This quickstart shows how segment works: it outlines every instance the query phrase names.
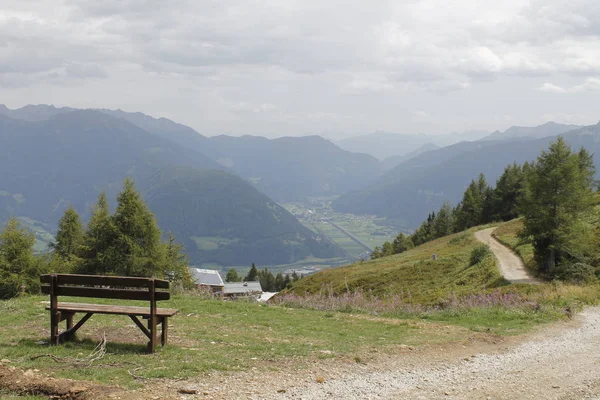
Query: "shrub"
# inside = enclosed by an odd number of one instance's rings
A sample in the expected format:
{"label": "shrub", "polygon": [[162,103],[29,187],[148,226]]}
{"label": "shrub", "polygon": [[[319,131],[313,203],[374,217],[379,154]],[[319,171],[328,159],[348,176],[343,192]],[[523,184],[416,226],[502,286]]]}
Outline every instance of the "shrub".
{"label": "shrub", "polygon": [[470,257],[470,265],[473,266],[480,263],[482,261],[489,255],[491,254],[491,252],[488,246],[483,244],[476,246],[471,252]]}
{"label": "shrub", "polygon": [[596,269],[592,266],[588,264],[578,262],[578,263],[569,264],[561,266],[557,268],[557,272],[558,278],[566,282],[578,284],[587,283],[591,281],[595,278]]}

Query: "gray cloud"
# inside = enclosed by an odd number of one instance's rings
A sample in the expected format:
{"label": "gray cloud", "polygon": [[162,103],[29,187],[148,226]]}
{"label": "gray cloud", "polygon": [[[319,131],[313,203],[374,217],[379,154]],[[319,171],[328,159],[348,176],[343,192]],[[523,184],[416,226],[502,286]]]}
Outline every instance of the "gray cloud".
{"label": "gray cloud", "polygon": [[[593,0],[510,0],[482,5],[480,0],[448,2],[439,0],[401,1],[383,0],[371,5],[359,0],[297,1],[281,0],[126,0],[5,0],[0,21],[0,82],[8,104],[63,102],[67,105],[103,107],[139,110],[177,119],[207,133],[264,133],[272,135],[314,133],[327,130],[357,132],[377,129],[418,131],[503,128],[508,120],[515,123],[534,123],[547,114],[558,114],[559,98],[547,99],[542,92],[568,93],[575,98],[565,109],[579,105],[583,110],[564,110],[563,114],[596,120],[589,102],[600,76],[600,3]],[[511,103],[509,97],[526,93],[537,105],[528,107]],[[82,93],[93,94],[82,101]],[[422,115],[436,115],[437,121]]]}

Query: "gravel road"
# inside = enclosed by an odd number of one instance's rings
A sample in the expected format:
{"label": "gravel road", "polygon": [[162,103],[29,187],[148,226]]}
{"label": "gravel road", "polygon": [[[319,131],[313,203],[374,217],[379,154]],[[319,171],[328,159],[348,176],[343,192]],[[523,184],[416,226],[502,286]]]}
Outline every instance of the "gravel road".
{"label": "gravel road", "polygon": [[540,282],[533,278],[527,272],[521,259],[510,250],[503,245],[491,235],[495,228],[489,228],[475,232],[475,237],[480,241],[488,245],[498,260],[501,272],[505,279],[514,283],[538,283]]}
{"label": "gravel road", "polygon": [[464,354],[458,360],[437,362],[421,366],[402,366],[400,361],[397,369],[385,371],[371,371],[367,368],[321,383],[315,382],[288,390],[284,393],[264,393],[246,397],[257,399],[471,399],[600,399],[600,308],[590,308],[578,316],[578,327],[547,328],[534,335],[525,342],[498,351],[469,354],[470,349],[464,349]]}

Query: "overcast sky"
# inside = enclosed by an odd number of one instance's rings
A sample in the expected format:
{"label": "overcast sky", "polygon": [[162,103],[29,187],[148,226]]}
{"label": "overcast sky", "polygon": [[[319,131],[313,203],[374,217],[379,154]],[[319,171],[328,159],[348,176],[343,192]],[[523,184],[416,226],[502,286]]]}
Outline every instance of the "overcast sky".
{"label": "overcast sky", "polygon": [[596,0],[434,0],[407,1],[307,0],[0,0],[0,101],[13,109],[28,104],[122,109],[163,116],[191,126],[203,134],[257,134],[273,136],[331,133],[348,136],[380,130],[409,133],[425,132],[438,133],[474,129],[503,130],[512,125],[536,125],[550,120],[567,123],[592,124],[600,120],[600,1]]}

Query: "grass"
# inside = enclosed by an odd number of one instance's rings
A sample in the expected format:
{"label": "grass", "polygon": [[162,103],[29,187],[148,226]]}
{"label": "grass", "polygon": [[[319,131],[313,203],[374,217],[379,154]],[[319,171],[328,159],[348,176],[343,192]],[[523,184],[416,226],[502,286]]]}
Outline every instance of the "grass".
{"label": "grass", "polygon": [[[408,303],[431,304],[439,303],[452,295],[471,294],[479,291],[483,288],[503,287],[506,283],[500,274],[493,258],[489,258],[483,263],[473,266],[469,265],[470,252],[479,245],[471,231],[450,236],[427,243],[413,250],[401,254],[369,261],[356,263],[349,266],[321,271],[302,280],[292,289],[295,294],[316,293],[326,293],[341,294],[359,289],[376,296],[397,295]],[[432,260],[435,253],[438,261]]]}
{"label": "grass", "polygon": [[[278,362],[289,360],[298,361],[332,357],[367,357],[376,349],[392,351],[395,346],[459,341],[465,334],[448,334],[430,326],[418,326],[411,322],[392,319],[369,320],[348,314],[262,305],[254,303],[207,300],[196,296],[182,295],[161,303],[165,307],[179,308],[182,312],[171,320],[170,345],[153,355],[145,354],[145,341],[133,323],[123,316],[95,315],[78,333],[81,340],[58,346],[49,346],[41,342],[47,340],[49,317],[42,302],[48,298],[40,296],[27,296],[0,302],[0,359],[10,359],[11,365],[26,369],[39,369],[54,376],[96,381],[133,387],[138,385],[126,371],[140,367],[136,374],[149,378],[185,378],[213,371],[236,371],[253,369],[277,368]],[[104,331],[108,339],[107,355],[98,363],[88,368],[79,368],[70,363],[58,363],[47,357],[31,359],[45,353],[58,357],[83,357],[90,353],[100,339]]]}
{"label": "grass", "polygon": [[[184,379],[217,371],[262,371],[277,370],[291,364],[296,368],[308,368],[320,359],[369,360],[375,353],[390,354],[403,345],[416,346],[431,344],[462,343],[474,335],[513,335],[527,331],[540,324],[566,318],[586,304],[596,304],[600,295],[600,287],[596,285],[573,286],[555,282],[538,285],[510,285],[500,277],[493,255],[484,253],[471,257],[479,244],[472,235],[475,229],[431,242],[403,254],[323,271],[299,281],[293,289],[277,298],[276,305],[214,300],[188,294],[174,296],[160,305],[181,310],[171,321],[168,346],[151,355],[145,353],[145,338],[127,318],[122,316],[96,315],[79,331],[79,340],[59,346],[47,346],[49,315],[44,309],[45,296],[26,296],[0,302],[0,359],[10,359],[11,365],[24,369],[38,369],[51,376],[96,381],[132,388],[141,385],[127,371],[135,369],[135,374],[148,378]],[[108,337],[107,355],[86,369],[75,366],[71,360],[89,355],[104,333]],[[512,222],[499,231],[506,241],[515,240],[518,225]],[[49,357],[33,358],[48,354],[71,362],[58,363]],[[119,304],[123,302],[106,300],[97,302]]]}
{"label": "grass", "polygon": [[500,225],[494,232],[493,236],[504,245],[510,248],[522,259],[528,269],[532,270],[535,265],[533,247],[530,243],[526,243],[518,236],[523,228],[523,223],[521,219],[516,219]]}

